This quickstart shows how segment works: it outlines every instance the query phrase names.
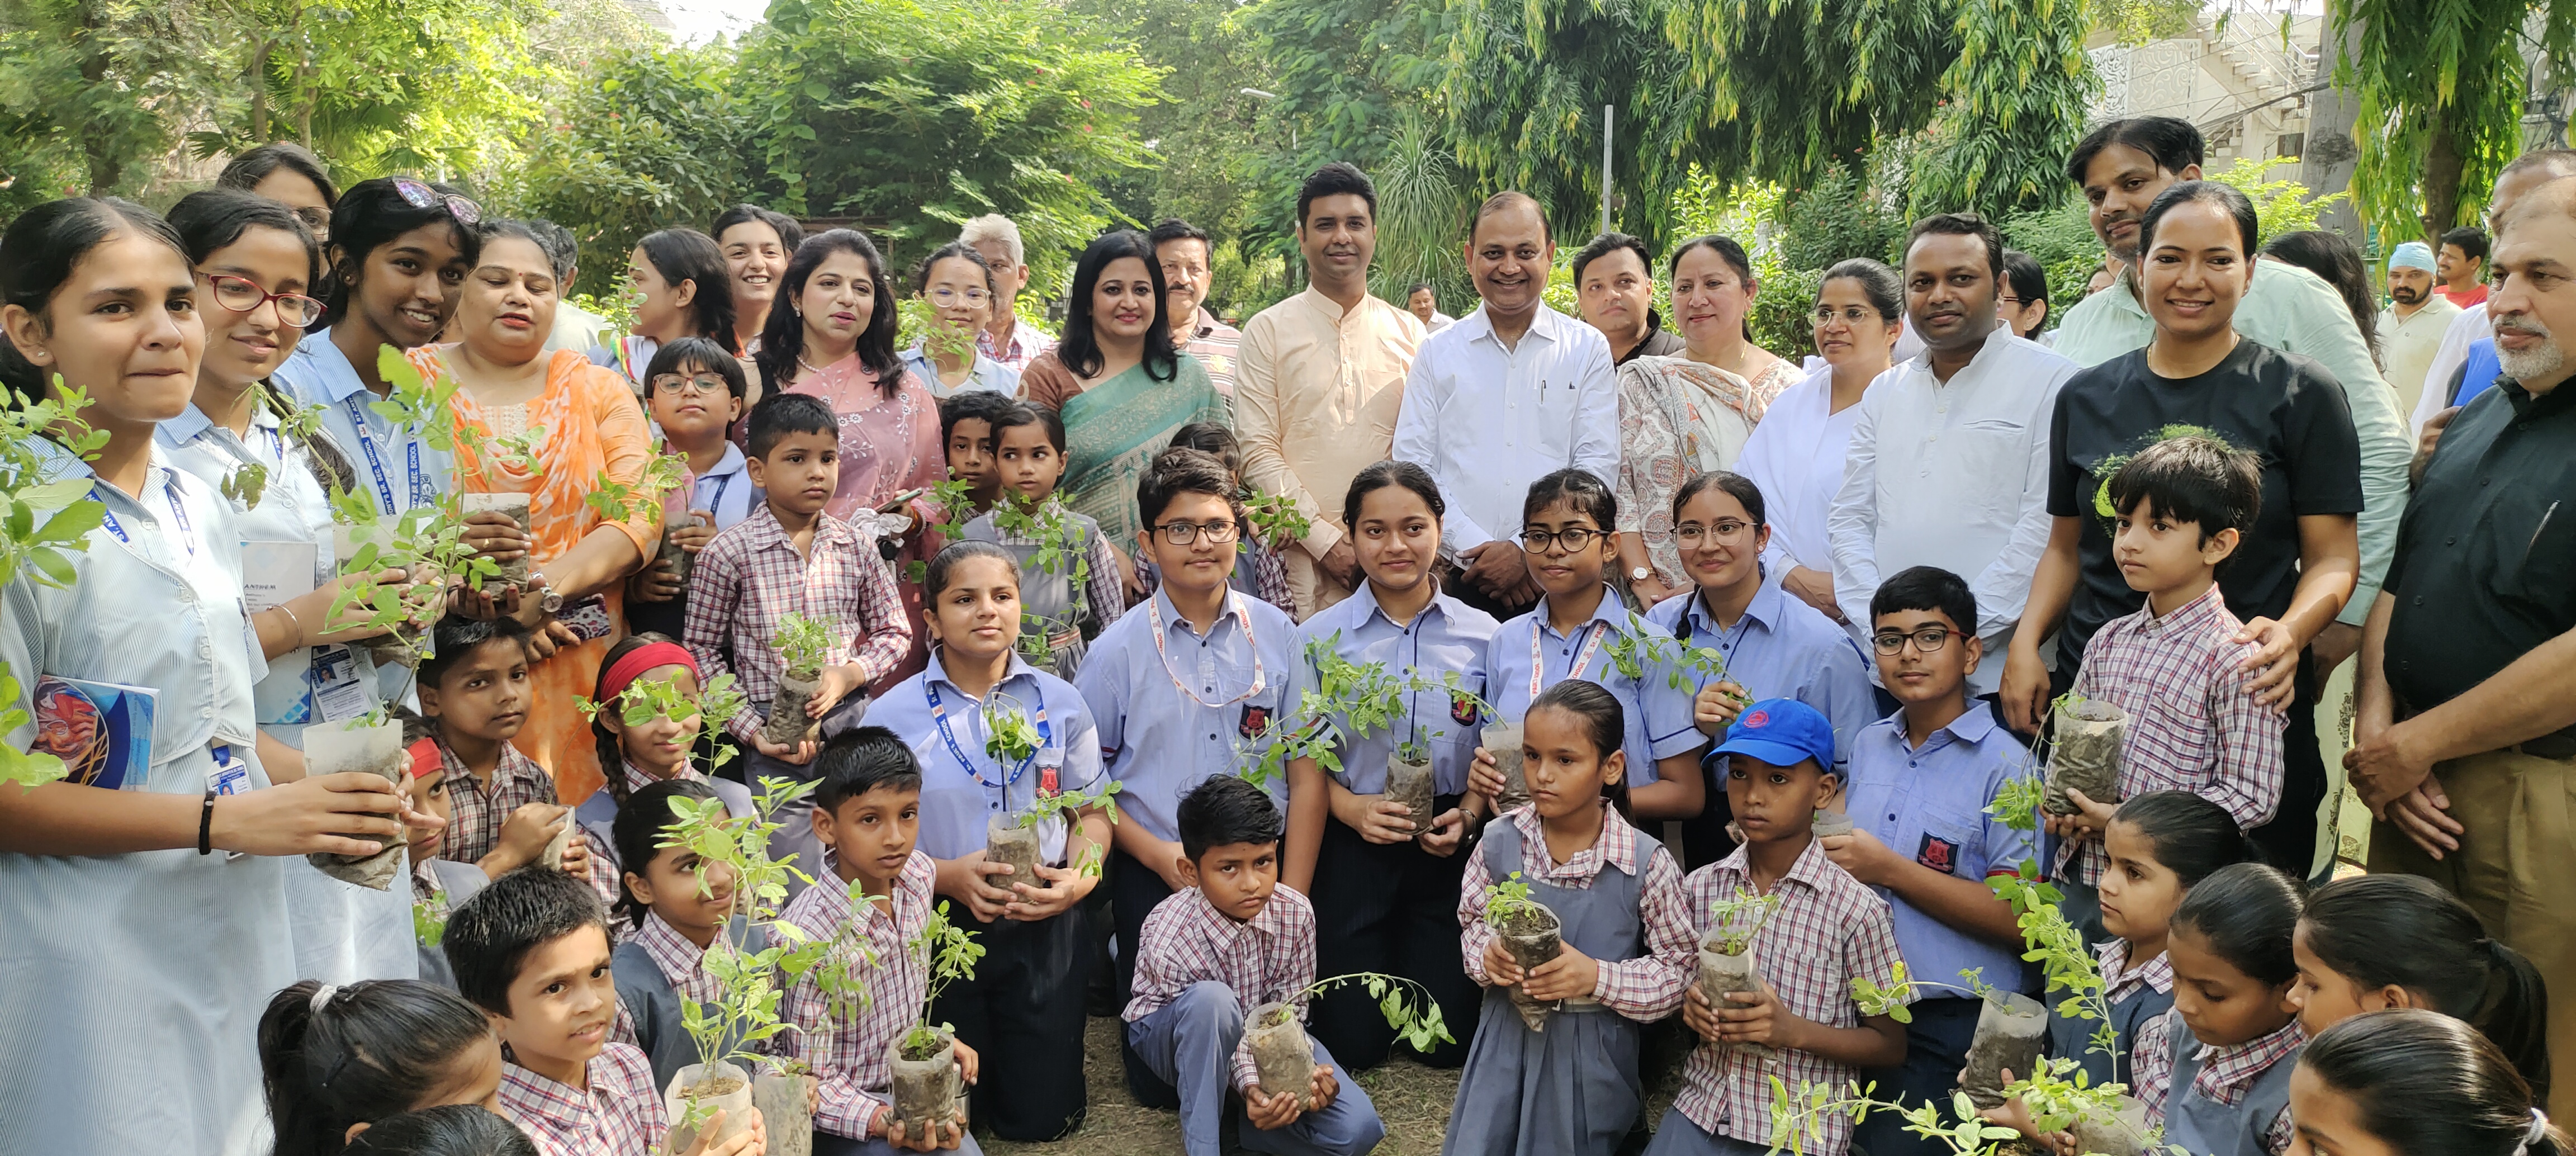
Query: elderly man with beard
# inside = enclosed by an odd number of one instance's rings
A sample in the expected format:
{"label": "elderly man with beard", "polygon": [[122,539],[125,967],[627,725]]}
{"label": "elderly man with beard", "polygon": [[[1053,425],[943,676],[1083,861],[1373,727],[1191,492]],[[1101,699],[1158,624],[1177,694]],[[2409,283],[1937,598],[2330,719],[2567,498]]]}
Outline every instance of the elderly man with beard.
{"label": "elderly man with beard", "polygon": [[2391,303],[2378,319],[2388,383],[2397,391],[2401,412],[2412,412],[2425,387],[2426,374],[2452,319],[2462,311],[2446,297],[2434,291],[2434,258],[2429,247],[2418,240],[2397,245],[2387,262],[2386,279]]}
{"label": "elderly man with beard", "polygon": [[[2427,876],[2467,902],[2497,939],[2521,952],[2553,981],[2576,975],[2576,909],[2564,892],[2576,875],[2576,686],[2576,386],[2568,339],[2576,337],[2576,179],[2561,179],[2525,196],[2506,214],[2493,258],[2500,281],[2486,305],[2503,374],[2452,420],[2424,469],[2387,580],[2371,611],[2362,654],[2355,747],[2344,759],[2353,783],[2376,817],[2368,869]],[[2563,1073],[2576,1066],[2576,998],[2552,1005],[2547,1028],[2554,1066]],[[2560,1079],[2551,1092],[2551,1111],[2576,1119],[2576,1080]]]}

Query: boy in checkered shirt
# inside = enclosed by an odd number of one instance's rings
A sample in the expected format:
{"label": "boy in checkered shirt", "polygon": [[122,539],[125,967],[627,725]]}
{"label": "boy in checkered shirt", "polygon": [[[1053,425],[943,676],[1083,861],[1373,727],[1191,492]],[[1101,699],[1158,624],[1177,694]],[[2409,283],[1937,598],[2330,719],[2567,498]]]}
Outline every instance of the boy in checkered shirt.
{"label": "boy in checkered shirt", "polygon": [[[1751,946],[1766,990],[1728,995],[1723,1005],[1711,1005],[1697,981],[1690,984],[1683,1005],[1685,1022],[1701,1039],[1685,1063],[1685,1084],[1654,1135],[1646,1156],[1756,1156],[1772,1147],[1771,1078],[1777,1075],[1792,1090],[1846,1087],[1860,1068],[1892,1066],[1905,1057],[1906,1030],[1887,1015],[1863,1015],[1851,996],[1854,978],[1886,984],[1900,964],[1888,903],[1832,862],[1812,832],[1813,815],[1835,793],[1833,734],[1822,713],[1791,698],[1752,703],[1731,726],[1727,740],[1713,752],[1743,843],[1724,860],[1699,868],[1683,881],[1696,932],[1709,930],[1713,904],[1759,894],[1777,900]],[[1811,1156],[1841,1156],[1850,1149],[1851,1122],[1829,1112],[1801,1122],[1800,1150]]]}
{"label": "boy in checkered shirt", "polygon": [[[816,761],[822,775],[810,821],[830,870],[791,900],[780,919],[819,941],[849,936],[861,941],[875,965],[863,971],[866,997],[854,1008],[823,991],[815,968],[786,992],[781,1017],[796,1025],[795,1050],[818,1076],[820,1107],[814,1112],[814,1151],[822,1156],[887,1153],[898,1147],[950,1149],[977,1156],[981,1149],[966,1131],[962,1097],[958,1117],[927,1144],[917,1135],[901,1146],[887,1139],[893,1114],[889,1049],[895,1037],[922,1019],[928,991],[928,961],[908,945],[924,931],[932,912],[935,862],[915,847],[923,771],[907,742],[884,727],[866,726],[829,739]],[[961,1040],[954,1049],[966,1083],[976,1080],[979,1057]]]}
{"label": "boy in checkered shirt", "polygon": [[[499,1110],[525,1132],[543,1156],[643,1156],[664,1149],[668,1123],[648,1058],[631,1043],[610,1042],[620,1014],[603,909],[588,883],[559,871],[521,869],[504,875],[455,910],[442,940],[460,994],[486,1011],[509,1055],[498,1094]],[[700,1128],[699,1141],[682,1156],[740,1156],[762,1150],[766,1135],[755,1112],[751,1129],[723,1143],[711,1143],[721,1120]]]}
{"label": "boy in checkered shirt", "polygon": [[1385,1132],[1369,1099],[1319,1042],[1312,1043],[1316,1064],[1309,1087],[1264,1094],[1244,1032],[1247,1009],[1295,999],[1301,1020],[1306,1011],[1302,997],[1314,980],[1315,912],[1305,897],[1278,882],[1282,817],[1264,790],[1240,778],[1222,775],[1207,779],[1181,798],[1175,815],[1184,855],[1177,867],[1189,886],[1164,899],[1146,918],[1139,940],[1132,1001],[1123,1013],[1128,1043],[1154,1074],[1178,1091],[1186,1151],[1192,1156],[1218,1156],[1221,1123],[1232,1092],[1244,1101],[1243,1148],[1292,1156],[1358,1156],[1376,1147]]}
{"label": "boy in checkered shirt", "polygon": [[[2246,830],[2270,820],[2283,792],[2285,715],[2263,707],[2247,690],[2244,662],[2261,651],[2259,643],[2236,641],[2243,624],[2228,609],[2214,576],[2235,552],[2261,506],[2260,467],[2255,455],[2197,435],[2172,438],[2144,450],[2111,475],[2106,493],[2116,517],[2112,547],[2127,586],[2145,596],[2141,610],[2106,623],[2088,642],[2073,693],[2115,705],[2126,718],[2118,787],[2122,800],[2156,790],[2186,790],[2219,804]],[[2092,800],[2070,791],[2074,815],[2048,817],[2048,830],[2061,839],[2056,871],[2067,917],[2100,939],[2097,882],[2108,861],[2101,838],[2118,800]]]}

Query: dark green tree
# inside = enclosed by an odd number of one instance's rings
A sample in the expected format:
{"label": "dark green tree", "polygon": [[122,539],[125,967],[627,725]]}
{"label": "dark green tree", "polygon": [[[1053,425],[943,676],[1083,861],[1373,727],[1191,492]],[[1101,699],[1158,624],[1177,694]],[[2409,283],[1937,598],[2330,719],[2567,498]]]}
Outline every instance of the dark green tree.
{"label": "dark green tree", "polygon": [[2434,239],[2451,227],[2476,221],[2500,168],[2519,151],[2518,128],[2528,78],[2522,53],[2526,26],[2539,30],[2541,48],[2563,75],[2576,48],[2576,3],[2541,0],[2329,0],[2328,15],[2338,29],[2358,28],[2336,60],[2335,84],[2358,92],[2359,154],[2351,184],[2358,206],[2371,223],[2394,235]]}

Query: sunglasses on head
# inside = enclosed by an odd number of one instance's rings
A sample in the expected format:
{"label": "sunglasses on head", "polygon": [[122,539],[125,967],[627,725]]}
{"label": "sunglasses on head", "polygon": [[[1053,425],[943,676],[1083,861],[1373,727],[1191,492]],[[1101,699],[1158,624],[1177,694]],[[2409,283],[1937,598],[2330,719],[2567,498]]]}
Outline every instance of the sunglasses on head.
{"label": "sunglasses on head", "polygon": [[424,183],[410,178],[397,178],[394,183],[398,194],[414,208],[427,209],[439,206],[443,202],[448,212],[461,224],[469,226],[477,224],[482,216],[482,210],[476,202],[461,195],[444,194]]}

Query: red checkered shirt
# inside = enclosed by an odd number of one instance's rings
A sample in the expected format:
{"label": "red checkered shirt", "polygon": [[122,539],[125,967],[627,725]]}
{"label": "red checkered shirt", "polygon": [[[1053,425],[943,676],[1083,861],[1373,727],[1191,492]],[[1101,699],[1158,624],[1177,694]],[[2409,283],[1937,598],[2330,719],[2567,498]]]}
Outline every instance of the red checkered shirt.
{"label": "red checkered shirt", "polygon": [[2129,943],[2115,937],[2096,948],[2100,971],[2106,981],[2105,1002],[2116,1003],[2143,988],[2166,994],[2172,990],[2174,977],[2169,955],[2162,953],[2133,968],[2128,965]]}
{"label": "red checkered shirt", "polygon": [[1488,984],[1482,956],[1494,933],[1484,920],[1487,887],[1517,869],[1525,880],[1542,880],[1561,889],[1588,890],[1601,870],[1615,868],[1639,879],[1645,955],[1627,961],[1599,961],[1599,977],[1592,999],[1634,1020],[1647,1023],[1668,1015],[1681,1004],[1686,984],[1696,968],[1696,949],[1679,869],[1662,845],[1645,837],[1605,801],[1602,833],[1595,843],[1559,866],[1548,852],[1541,820],[1532,807],[1521,807],[1500,820],[1513,822],[1523,836],[1523,863],[1495,868],[1485,861],[1490,842],[1479,842],[1464,869],[1458,915],[1462,929],[1461,946],[1466,973],[1480,984]]}
{"label": "red checkered shirt", "polygon": [[[1864,976],[1883,985],[1893,978],[1900,961],[1889,903],[1827,858],[1820,843],[1811,840],[1771,892],[1781,900],[1754,939],[1755,965],[1787,1011],[1830,1028],[1857,1028],[1862,1016],[1851,995],[1851,980]],[[1780,1049],[1767,1059],[1737,1047],[1699,1040],[1687,1059],[1684,1084],[1673,1106],[1700,1128],[1758,1146],[1773,1143],[1770,1077],[1778,1076],[1794,1094],[1810,1086],[1842,1090],[1856,1077],[1855,1069],[1810,1052]],[[1693,872],[1684,883],[1695,936],[1706,931],[1712,904],[1753,888],[1746,847],[1739,847],[1727,858]],[[1818,1116],[1802,1150],[1812,1153],[1840,1153],[1847,1147],[1852,1126],[1849,1117],[1838,1113]]]}
{"label": "red checkered shirt", "polygon": [[[875,540],[844,521],[820,515],[808,555],[801,556],[765,502],[741,522],[721,533],[699,554],[692,573],[683,641],[696,657],[707,680],[732,670],[749,701],[761,709],[740,711],[728,724],[728,731],[748,750],[778,688],[783,666],[771,645],[783,616],[794,611],[823,624],[833,642],[825,657],[827,665],[856,662],[864,685],[894,669],[909,653],[912,635],[893,574],[879,554]],[[727,667],[728,646],[738,669]]]}
{"label": "red checkered shirt", "polygon": [[[1139,934],[1131,999],[1121,1018],[1128,1022],[1138,1021],[1174,1002],[1194,983],[1213,980],[1231,989],[1247,1017],[1255,1007],[1288,999],[1314,983],[1316,918],[1310,901],[1283,883],[1252,919],[1239,922],[1219,911],[1194,887],[1164,898],[1149,914]],[[1248,1034],[1239,1044],[1232,1061],[1233,1087],[1240,1091],[1258,1082]],[[1301,1000],[1297,1010],[1302,1020],[1307,1009]]]}
{"label": "red checkered shirt", "polygon": [[[817,939],[831,939],[849,924],[874,958],[875,966],[859,969],[866,985],[865,1005],[849,1015],[834,1015],[827,996],[810,973],[786,993],[782,1018],[797,1025],[793,1053],[812,1068],[820,1081],[820,1107],[813,1120],[817,1129],[851,1139],[869,1139],[877,1110],[891,1101],[888,1050],[897,1035],[920,1021],[927,995],[928,967],[906,944],[925,928],[933,906],[934,861],[916,849],[892,887],[892,915],[872,901],[854,905],[835,868],[793,899],[779,919]],[[847,945],[834,948],[834,959],[848,959],[855,951]],[[829,867],[836,858],[827,851],[824,859]]]}
{"label": "red checkered shirt", "polygon": [[[2191,1043],[2202,1066],[2189,1091],[2227,1106],[2236,1104],[2255,1080],[2275,1065],[2295,1058],[2308,1039],[2295,1019],[2277,1031],[2245,1043],[2223,1046]],[[2150,1125],[2161,1125],[2165,1117],[2173,1068],[2173,1032],[2188,1032],[2178,1008],[2140,1027],[2133,1053],[2134,1096],[2145,1104]],[[2264,1145],[2270,1156],[2279,1156],[2287,1149],[2294,1130],[2292,1115],[2286,1105],[2265,1128]]]}
{"label": "red checkered shirt", "polygon": [[649,1060],[634,1045],[611,1042],[589,1062],[586,1088],[571,1088],[513,1063],[506,1065],[498,1096],[501,1113],[520,1127],[542,1156],[648,1156],[665,1139],[667,1124]]}
{"label": "red checkered shirt", "polygon": [[445,791],[452,808],[439,858],[468,863],[476,863],[496,847],[503,823],[518,807],[533,803],[555,804],[558,797],[553,779],[541,766],[507,742],[500,743],[500,757],[486,788],[443,741],[423,739],[434,743],[445,773]]}
{"label": "red checkered shirt", "polygon": [[[2160,619],[2146,609],[2108,622],[2089,641],[2075,687],[2080,694],[2112,703],[2126,716],[2126,735],[2121,754],[2120,790],[2124,799],[2155,790],[2188,790],[2222,806],[2246,829],[2272,817],[2283,787],[2285,716],[2262,707],[2247,691],[2239,663],[2260,650],[2258,644],[2231,642],[2243,624],[2228,610],[2215,583],[2205,593]],[[2099,838],[2061,844],[2056,871],[2063,877],[2072,861],[2085,884],[2096,883],[2108,861]]]}
{"label": "red checkered shirt", "polygon": [[[609,911],[608,930],[612,944],[623,942],[635,931],[632,921],[619,904],[623,896],[622,877],[624,869],[613,846],[593,830],[583,827],[582,835],[589,852],[586,876]],[[620,766],[629,795],[662,780],[622,760]],[[705,782],[705,776],[684,760],[673,779]]]}

